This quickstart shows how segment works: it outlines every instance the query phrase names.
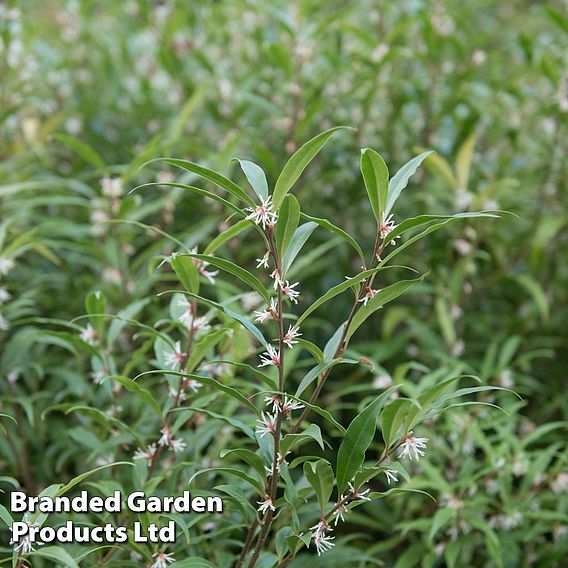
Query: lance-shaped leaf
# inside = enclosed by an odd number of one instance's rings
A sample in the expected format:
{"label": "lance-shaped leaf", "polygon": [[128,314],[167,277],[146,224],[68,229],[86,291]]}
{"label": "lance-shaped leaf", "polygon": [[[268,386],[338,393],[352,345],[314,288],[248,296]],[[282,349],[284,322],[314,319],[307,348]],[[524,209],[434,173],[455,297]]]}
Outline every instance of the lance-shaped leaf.
{"label": "lance-shaped leaf", "polygon": [[212,192],[199,188],[185,184],[174,182],[153,182],[142,184],[132,189],[129,193],[133,193],[133,192],[146,187],[160,187],[162,186],[178,188],[201,196],[209,198],[220,203],[237,214],[244,217],[245,213],[238,207],[222,197]]}
{"label": "lance-shaped leaf", "polygon": [[304,475],[314,490],[320,506],[321,514],[323,512],[329,501],[333,488],[334,477],[332,469],[328,462],[324,460],[319,460],[315,462],[305,462],[303,468]]}
{"label": "lance-shaped leaf", "polygon": [[402,280],[381,290],[372,298],[368,301],[366,306],[364,305],[359,309],[353,318],[347,331],[346,338],[349,339],[353,334],[367,318],[384,305],[400,296],[410,288],[423,280],[428,274],[424,274],[420,278],[411,280]]}
{"label": "lance-shaped leaf", "polygon": [[192,475],[188,482],[190,486],[196,478],[206,473],[216,473],[228,475],[240,478],[250,485],[258,492],[260,496],[264,496],[265,492],[263,485],[257,480],[248,475],[243,471],[236,468],[216,467],[212,467],[208,468],[202,469]]}
{"label": "lance-shaped leaf", "polygon": [[363,409],[351,423],[347,430],[339,450],[337,460],[336,474],[338,495],[342,494],[347,486],[348,482],[353,478],[364,462],[366,452],[373,440],[376,430],[377,419],[382,407],[390,395],[399,386],[395,385],[384,392]]}
{"label": "lance-shaped leaf", "polygon": [[242,219],[215,237],[209,244],[203,252],[208,255],[214,252],[227,241],[244,231],[254,226],[254,225],[250,220]]}
{"label": "lance-shaped leaf", "polygon": [[283,201],[283,199],[307,166],[319,152],[333,134],[339,130],[348,128],[349,127],[339,126],[328,130],[316,136],[306,143],[293,154],[284,167],[279,176],[276,182],[273,194],[273,204],[277,210]]}
{"label": "lance-shaped leaf", "polygon": [[249,183],[259,198],[264,202],[268,196],[268,186],[265,174],[261,167],[253,162],[246,160],[236,158],[244,173]]}
{"label": "lance-shaped leaf", "polygon": [[[105,314],[106,302],[104,294],[100,291],[92,291],[87,296],[85,300],[85,307],[88,315]],[[99,317],[92,317],[90,323],[101,337],[103,336],[105,324],[105,318]]]}
{"label": "lance-shaped leaf", "polygon": [[280,208],[275,230],[276,246],[280,255],[284,254],[298,226],[300,218],[300,207],[296,198],[292,195],[287,195],[284,200]]}
{"label": "lance-shaped leaf", "polygon": [[218,329],[220,330],[215,330],[200,338],[192,347],[190,355],[187,362],[186,368],[188,372],[192,372],[206,355],[207,351],[216,345],[220,341],[226,337],[229,331],[228,329]]}
{"label": "lance-shaped leaf", "polygon": [[187,291],[195,294],[199,294],[199,274],[194,262],[186,256],[178,254],[172,257],[170,263],[174,271]]}
{"label": "lance-shaped leaf", "polygon": [[222,450],[220,456],[222,460],[227,456],[232,455],[236,456],[245,462],[258,472],[262,479],[266,474],[263,462],[260,456],[250,450],[242,448],[237,448],[239,449]]}
{"label": "lance-shaped leaf", "polygon": [[219,390],[238,401],[252,410],[255,414],[259,414],[258,410],[252,402],[237,390],[210,377],[206,377],[198,375],[170,370],[159,369],[144,372],[138,375],[137,378],[150,374],[162,374],[173,375],[194,380],[202,384],[214,387]]}
{"label": "lance-shaped leaf", "polygon": [[[223,305],[193,293],[176,290],[174,292],[186,295],[196,299],[200,302],[220,311],[239,323],[249,331],[256,338],[264,345],[268,343],[266,339],[258,328],[244,316]],[[169,341],[170,346],[173,346],[170,339]],[[168,292],[164,292],[157,295],[163,294]]]}
{"label": "lance-shaped leaf", "polygon": [[314,222],[322,227],[339,236],[343,239],[355,249],[359,255],[362,264],[365,264],[364,254],[361,248],[358,244],[349,234],[326,219],[318,218],[301,212],[301,218],[305,220]]}
{"label": "lance-shaped leaf", "polygon": [[219,187],[225,190],[235,197],[252,207],[256,205],[253,199],[245,193],[243,189],[239,187],[236,183],[217,172],[208,168],[186,160],[171,158],[158,158],[162,161],[198,175],[210,181]]}
{"label": "lance-shaped leaf", "polygon": [[186,255],[206,262],[218,268],[235,276],[255,290],[268,304],[270,301],[270,297],[266,289],[258,278],[245,269],[230,261],[210,255],[188,253]]}
{"label": "lance-shaped leaf", "polygon": [[298,227],[291,238],[290,243],[282,260],[282,277],[284,277],[298,254],[312,233],[318,225],[312,222],[308,222]]}
{"label": "lance-shaped leaf", "polygon": [[128,377],[124,376],[118,376],[114,375],[108,377],[108,380],[112,380],[121,384],[130,392],[135,394],[153,410],[161,419],[162,415],[160,406],[153,396],[151,392],[140,385]]}
{"label": "lance-shaped leaf", "polygon": [[376,268],[364,271],[352,277],[329,289],[324,295],[319,298],[310,306],[305,311],[297,320],[296,325],[300,326],[305,319],[314,311],[323,304],[344,291],[354,286],[366,278],[382,270],[383,267]]}
{"label": "lance-shaped leaf", "polygon": [[389,172],[386,164],[381,156],[375,151],[369,148],[362,149],[361,156],[360,166],[366,188],[375,218],[380,225],[384,219],[384,213],[387,205],[387,201],[389,184]]}
{"label": "lance-shaped leaf", "polygon": [[410,178],[416,171],[420,165],[433,151],[427,151],[420,154],[402,166],[392,178],[389,183],[386,209],[384,213],[384,217],[388,216],[402,191],[407,185]]}

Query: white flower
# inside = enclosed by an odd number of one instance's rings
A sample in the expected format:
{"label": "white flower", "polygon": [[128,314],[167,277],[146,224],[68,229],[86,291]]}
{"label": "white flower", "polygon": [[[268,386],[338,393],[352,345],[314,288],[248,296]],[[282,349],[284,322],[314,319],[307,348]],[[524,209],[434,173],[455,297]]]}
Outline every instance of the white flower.
{"label": "white flower", "polygon": [[274,506],[271,498],[267,495],[265,495],[265,499],[256,503],[260,506],[256,509],[261,513],[265,513],[270,509],[271,511],[275,511],[275,506]]}
{"label": "white flower", "polygon": [[80,339],[86,343],[93,345],[97,344],[98,335],[90,323],[80,332]]}
{"label": "white flower", "polygon": [[167,568],[168,564],[174,562],[175,560],[172,554],[167,554],[163,552],[158,552],[153,555],[153,558],[155,558],[155,562],[152,564],[151,568]]}
{"label": "white flower", "polygon": [[298,343],[298,342],[294,340],[302,335],[299,331],[299,327],[294,326],[290,325],[288,330],[286,334],[283,339],[283,343],[285,343],[288,347],[293,348],[293,344],[294,345]]}
{"label": "white flower", "polygon": [[[22,555],[26,555],[33,551],[34,551],[33,544],[40,546],[44,543],[37,542],[31,538],[30,532],[29,530],[26,534],[21,537],[15,542],[12,538],[8,544],[13,545],[15,550]],[[35,528],[40,525],[30,523],[26,520],[23,521],[29,525],[27,526]]]}
{"label": "white flower", "polygon": [[7,377],[6,377],[9,384],[15,384],[18,380],[21,372],[21,368],[13,368],[7,373]]}
{"label": "white flower", "polygon": [[120,197],[122,193],[122,183],[121,178],[115,178],[103,177],[100,182],[102,188],[103,194],[109,197],[114,198]]}
{"label": "white flower", "polygon": [[0,304],[4,303],[10,300],[11,296],[10,294],[5,288],[1,287],[0,288]]}
{"label": "white flower", "polygon": [[186,448],[186,444],[182,439],[178,439],[172,438],[170,441],[170,448],[174,453],[178,453],[182,451]]}
{"label": "white flower", "polygon": [[297,304],[298,302],[297,298],[300,296],[300,292],[294,289],[300,282],[293,283],[295,284],[290,285],[288,279],[285,284],[281,281],[280,287],[283,294],[285,294],[293,303]]}
{"label": "white flower", "polygon": [[280,365],[280,352],[271,345],[267,344],[266,346],[267,350],[264,354],[261,355],[261,363],[258,367],[273,365],[277,367]]}
{"label": "white flower", "polygon": [[271,201],[271,196],[268,196],[265,200],[261,198],[261,205],[257,206],[254,208],[247,208],[246,211],[250,211],[250,214],[245,218],[248,220],[252,220],[258,225],[262,224],[263,229],[266,229],[266,226],[274,225],[277,219],[277,214],[272,211],[273,205]]}
{"label": "white flower", "polygon": [[336,537],[332,537],[326,534],[326,531],[332,531],[332,529],[328,526],[326,521],[322,520],[317,526],[311,528],[310,530],[315,530],[312,536],[314,542],[316,546],[316,550],[318,555],[319,556],[327,551],[332,549],[336,545],[332,541]]}
{"label": "white flower", "polygon": [[[381,223],[379,233],[381,238],[384,239],[398,226],[394,222],[392,213]],[[396,244],[396,240],[391,240],[390,242],[391,246]],[[400,238],[400,234],[399,236],[395,238]]]}
{"label": "white flower", "polygon": [[106,371],[102,370],[94,372],[91,373],[91,378],[96,385],[98,385],[105,379],[107,375]]}
{"label": "white flower", "polygon": [[285,397],[284,402],[282,406],[282,411],[285,415],[290,413],[294,410],[299,410],[305,408],[305,406],[298,401],[296,401],[287,397]]}
{"label": "white flower", "polygon": [[279,269],[276,268],[270,275],[270,277],[274,279],[274,282],[273,287],[275,291],[278,287],[281,287],[283,283]]}
{"label": "white flower", "polygon": [[411,436],[412,432],[411,431],[404,441],[401,446],[401,451],[398,457],[403,457],[408,456],[412,460],[416,459],[417,460],[426,453],[422,449],[426,449],[426,442],[429,440],[426,438],[419,438]]}
{"label": "white flower", "polygon": [[275,298],[271,298],[270,305],[266,310],[262,311],[255,311],[254,314],[256,316],[254,321],[259,323],[263,323],[269,318],[277,320],[278,318],[278,312],[277,301]]}
{"label": "white flower", "polygon": [[343,502],[345,499],[344,495],[340,495],[339,500],[336,506],[336,510],[334,511],[335,521],[334,526],[338,526],[337,525],[339,521],[345,522],[344,515],[347,511],[347,505]]}
{"label": "white flower", "polygon": [[336,543],[330,542],[336,538],[328,535],[317,534],[312,537],[316,546],[316,550],[318,555],[319,556],[327,551],[332,549]]}
{"label": "white flower", "polygon": [[189,302],[185,296],[181,296],[176,304],[180,307],[185,308],[185,310],[182,314],[178,319],[188,330],[191,326],[193,321],[193,305]]}
{"label": "white flower", "polygon": [[197,393],[198,391],[203,385],[199,382],[193,379],[182,378],[182,387],[186,389],[188,388],[194,392],[192,393]]}
{"label": "white flower", "polygon": [[14,261],[11,259],[3,257],[0,257],[0,275],[5,275],[9,273],[12,269],[14,266]]}
{"label": "white flower", "polygon": [[372,386],[377,389],[386,389],[393,385],[392,379],[389,375],[386,374],[382,375],[378,375],[374,378],[372,382]]}
{"label": "white flower", "polygon": [[265,397],[265,401],[267,405],[271,404],[272,406],[272,412],[275,413],[279,412],[281,403],[281,399],[279,395],[272,395]]}
{"label": "white flower", "polygon": [[394,470],[390,469],[385,469],[384,472],[387,479],[388,484],[390,485],[391,481],[397,482],[398,481],[397,474],[399,473]]}
{"label": "white flower", "polygon": [[358,489],[355,489],[354,485],[350,482],[349,481],[348,486],[351,492],[351,498],[354,499],[359,499],[367,501],[371,501],[371,500],[367,495],[370,491],[370,489],[366,489],[366,490],[362,492]]}
{"label": "white flower", "polygon": [[164,362],[166,366],[172,369],[177,369],[182,362],[183,362],[186,355],[185,353],[181,351],[181,341],[175,342],[173,351],[168,351],[163,353],[164,358]]}
{"label": "white flower", "polygon": [[151,465],[156,453],[157,449],[156,444],[152,443],[152,444],[148,445],[145,450],[138,448],[134,454],[132,459],[144,459],[148,460],[148,466]]}
{"label": "white flower", "polygon": [[261,419],[257,420],[258,425],[256,431],[260,435],[261,439],[267,433],[273,434],[276,429],[276,416],[265,412],[261,412]]}
{"label": "white flower", "polygon": [[554,493],[561,493],[568,492],[568,473],[560,472],[556,477],[550,484],[551,488]]}
{"label": "white flower", "polygon": [[269,266],[268,262],[270,253],[270,251],[267,251],[265,255],[261,258],[256,258],[257,264],[257,268],[264,267],[264,268],[268,268]]}
{"label": "white flower", "polygon": [[314,527],[310,527],[310,530],[314,532],[314,535],[318,534],[320,535],[332,530],[325,519],[321,519],[318,524],[313,526]]}
{"label": "white flower", "polygon": [[166,445],[170,445],[172,438],[172,436],[171,431],[169,427],[166,426],[159,431],[162,435],[158,441],[158,445],[162,446]]}
{"label": "white flower", "polygon": [[369,287],[366,293],[358,302],[362,302],[366,307],[368,301],[374,297],[380,290],[381,289],[374,290],[370,288]]}

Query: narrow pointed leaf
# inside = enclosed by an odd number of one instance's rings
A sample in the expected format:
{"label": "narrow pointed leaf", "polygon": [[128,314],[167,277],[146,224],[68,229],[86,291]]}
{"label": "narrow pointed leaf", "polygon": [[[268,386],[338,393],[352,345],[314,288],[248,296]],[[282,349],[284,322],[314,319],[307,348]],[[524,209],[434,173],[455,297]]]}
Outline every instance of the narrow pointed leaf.
{"label": "narrow pointed leaf", "polygon": [[306,143],[293,154],[284,167],[276,182],[273,194],[273,202],[276,209],[278,209],[282,203],[284,198],[294,184],[308,165],[319,152],[333,134],[339,130],[348,128],[343,126],[339,126],[328,130],[316,136]]}
{"label": "narrow pointed leaf", "polygon": [[384,219],[384,214],[387,204],[389,177],[389,172],[386,164],[380,154],[370,148],[362,149],[360,166],[366,188],[375,218],[380,225]]}
{"label": "narrow pointed leaf", "polygon": [[388,216],[402,191],[407,185],[410,178],[416,171],[420,165],[433,151],[427,151],[420,154],[401,167],[398,171],[391,179],[389,183],[387,203],[386,209],[384,215]]}
{"label": "narrow pointed leaf", "polygon": [[268,186],[265,174],[261,167],[251,161],[240,159],[236,159],[241,167],[248,181],[256,194],[261,200],[265,201],[268,196]]}

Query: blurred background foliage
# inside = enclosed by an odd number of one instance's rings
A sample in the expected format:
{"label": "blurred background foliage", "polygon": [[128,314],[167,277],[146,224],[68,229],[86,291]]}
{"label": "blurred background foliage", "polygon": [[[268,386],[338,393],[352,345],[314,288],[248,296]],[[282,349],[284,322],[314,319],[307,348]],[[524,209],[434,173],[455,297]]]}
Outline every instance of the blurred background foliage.
{"label": "blurred background foliage", "polygon": [[[339,411],[355,406],[360,388],[383,388],[392,381],[410,384],[441,367],[478,375],[486,382],[515,389],[524,401],[507,400],[509,416],[456,410],[438,423],[428,464],[420,464],[416,486],[437,494],[438,506],[410,496],[393,501],[391,509],[357,509],[364,550],[392,566],[435,565],[443,552],[447,565],[495,566],[497,553],[479,551],[472,531],[487,531],[478,519],[490,520],[507,566],[561,566],[567,555],[566,532],[568,504],[566,429],[568,410],[566,387],[568,296],[566,159],[568,104],[568,7],[565,2],[424,0],[398,2],[297,0],[123,2],[24,0],[0,3],[0,259],[4,260],[0,327],[2,412],[15,413],[19,425],[4,424],[26,448],[27,463],[20,463],[11,444],[0,441],[0,469],[35,491],[98,460],[73,432],[73,418],[44,411],[51,406],[77,400],[106,410],[110,393],[93,388],[88,357],[60,334],[60,324],[83,314],[87,292],[103,290],[111,314],[126,308],[149,324],[165,316],[168,308],[154,293],[172,287],[172,275],[154,270],[156,256],[171,253],[173,244],[145,225],[156,227],[193,246],[207,241],[228,225],[225,213],[215,205],[167,188],[127,191],[144,182],[181,180],[198,185],[202,181],[146,161],[161,156],[183,157],[223,171],[237,181],[244,180],[231,157],[245,157],[262,165],[272,185],[288,156],[307,139],[330,126],[349,125],[357,130],[336,135],[294,189],[305,213],[328,218],[351,234],[369,251],[375,228],[358,167],[360,147],[372,147],[382,153],[392,172],[423,148],[437,150],[406,191],[399,216],[501,208],[517,215],[453,224],[402,253],[400,263],[431,273],[418,292],[400,300],[363,331],[353,349],[375,363],[374,374],[334,373],[325,396]],[[305,303],[361,268],[349,249],[319,229],[301,269]],[[461,518],[445,533],[431,530],[432,518],[445,497],[459,499]],[[142,350],[132,362],[132,334],[118,336],[113,357],[137,371],[146,370]],[[229,243],[228,254],[236,263],[251,264],[262,249],[258,241],[245,238],[238,245]],[[323,338],[333,329],[323,310],[309,333]],[[116,192],[100,182],[109,177],[122,180]],[[349,312],[349,297],[336,310]]]}

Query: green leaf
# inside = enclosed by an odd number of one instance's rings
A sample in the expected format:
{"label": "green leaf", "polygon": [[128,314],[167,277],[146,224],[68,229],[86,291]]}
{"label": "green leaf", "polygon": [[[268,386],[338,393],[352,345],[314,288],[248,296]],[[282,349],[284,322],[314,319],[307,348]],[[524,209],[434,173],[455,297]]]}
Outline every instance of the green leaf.
{"label": "green leaf", "polygon": [[260,456],[250,450],[239,448],[238,449],[222,450],[220,454],[221,459],[223,459],[227,456],[234,455],[238,457],[254,469],[260,474],[261,478],[264,478],[266,474],[263,462]]}
{"label": "green leaf", "polygon": [[456,220],[470,218],[486,217],[499,218],[499,216],[488,212],[465,212],[452,215],[422,215],[404,220],[390,233],[383,240],[390,241],[410,230],[419,226],[438,220]]}
{"label": "green leaf", "polygon": [[357,252],[361,260],[361,264],[364,265],[365,261],[363,252],[361,248],[358,244],[349,234],[326,219],[318,218],[301,212],[301,218],[305,220],[314,222],[333,233],[338,235],[354,248]]}
{"label": "green leaf", "polygon": [[199,294],[199,274],[194,262],[186,256],[178,254],[172,257],[170,263],[174,271],[185,288],[188,291],[195,294]]}
{"label": "green leaf", "polygon": [[384,214],[387,204],[387,200],[389,185],[389,173],[388,168],[382,157],[375,151],[369,148],[361,150],[361,156],[360,167],[373,212],[378,223],[382,224],[384,220]]}
{"label": "green leaf", "polygon": [[428,274],[424,274],[420,278],[411,280],[402,280],[381,290],[372,298],[368,301],[366,306],[364,305],[359,309],[353,318],[347,331],[346,338],[349,339],[353,334],[367,318],[384,305],[389,302],[395,299],[412,287],[423,280]]}
{"label": "green leaf", "polygon": [[46,558],[55,562],[57,566],[61,566],[67,568],[79,568],[79,564],[75,561],[65,549],[59,546],[49,546],[38,548],[31,553],[31,556]]}
{"label": "green leaf", "polygon": [[130,392],[134,393],[154,411],[161,420],[162,417],[162,412],[160,406],[153,396],[150,391],[144,388],[128,377],[116,375],[108,376],[106,380],[112,380],[121,384]]}
{"label": "green leaf", "polygon": [[268,194],[268,186],[265,174],[261,167],[250,161],[236,158],[235,160],[238,161],[248,181],[258,197],[263,201],[266,201]]}
{"label": "green leaf", "polygon": [[187,253],[188,256],[204,261],[218,268],[235,276],[255,290],[268,304],[270,301],[270,297],[262,283],[258,278],[243,268],[230,261],[210,255]]}
{"label": "green leaf", "polygon": [[52,138],[64,144],[79,155],[84,160],[91,165],[103,172],[107,170],[107,166],[103,160],[91,146],[81,141],[74,137],[67,134],[60,133],[52,135]]}
{"label": "green leaf", "polygon": [[212,192],[199,188],[185,184],[174,182],[153,182],[142,184],[132,189],[129,193],[132,193],[140,189],[148,187],[160,187],[164,186],[182,189],[201,196],[209,198],[220,203],[237,214],[244,217],[245,213],[238,207],[222,197]]}
{"label": "green leaf", "polygon": [[219,329],[208,333],[195,342],[192,347],[191,352],[186,365],[186,371],[190,373],[194,370],[205,356],[208,350],[215,346],[220,341],[226,337],[229,331],[228,329]]}
{"label": "green leaf", "polygon": [[290,243],[282,259],[282,277],[283,279],[290,268],[293,262],[308,239],[309,237],[318,225],[313,222],[309,222],[303,224],[296,229],[290,241]]}
{"label": "green leaf", "polygon": [[372,269],[361,272],[353,277],[347,279],[335,286],[331,288],[311,305],[305,311],[297,320],[296,325],[300,326],[310,314],[323,304],[344,291],[354,286],[366,278],[382,270],[382,267]]}
{"label": "green leaf", "polygon": [[[106,302],[104,294],[100,291],[92,291],[86,296],[85,303],[86,312],[90,315],[101,314],[105,314],[106,306]],[[103,337],[105,324],[104,318],[96,317],[90,318],[90,323],[97,332],[99,337]]]}
{"label": "green leaf", "polygon": [[205,167],[186,160],[170,158],[157,158],[159,160],[196,174],[210,181],[219,187],[229,192],[230,194],[252,207],[256,206],[254,200],[250,197],[235,183],[221,174]]}
{"label": "green leaf", "polygon": [[275,230],[276,246],[280,255],[284,254],[298,226],[300,218],[300,207],[296,198],[292,195],[287,195],[284,200],[280,208]]}
{"label": "green leaf", "polygon": [[378,415],[391,393],[397,387],[392,387],[380,395],[361,411],[351,423],[348,428],[338,452],[336,471],[337,486],[338,496],[343,493],[348,483],[354,476],[363,464],[365,458],[365,454],[375,435]]}
{"label": "green leaf", "polygon": [[0,518],[5,524],[9,529],[12,525],[14,521],[10,513],[6,508],[5,506],[1,505],[0,506]]}
{"label": "green leaf", "polygon": [[405,420],[408,413],[412,411],[414,407],[413,403],[409,400],[404,398],[399,398],[394,400],[384,408],[382,416],[381,430],[386,449],[390,448],[401,426]]}
{"label": "green leaf", "polygon": [[205,414],[210,417],[221,421],[242,432],[253,440],[255,440],[255,433],[253,429],[242,421],[232,417],[219,414],[208,409],[189,406],[183,406],[172,410],[169,412],[181,412],[189,410],[199,413]]}
{"label": "green leaf", "polygon": [[458,188],[466,189],[468,188],[469,176],[476,139],[476,134],[474,133],[467,138],[460,147],[456,159],[456,173],[458,185]]}
{"label": "green leaf", "polygon": [[214,467],[202,469],[192,475],[188,482],[190,485],[199,476],[211,472],[220,473],[237,477],[245,481],[255,489],[262,498],[265,493],[265,488],[259,481],[245,473],[245,472],[236,468]]}
{"label": "green leaf", "polygon": [[175,293],[181,293],[198,300],[202,303],[220,311],[239,323],[244,327],[265,346],[267,341],[259,329],[244,316],[235,312],[229,308],[223,305],[198,295],[187,292],[182,292],[176,289]]}
{"label": "green leaf", "polygon": [[298,397],[302,394],[311,383],[319,377],[319,375],[327,369],[336,365],[340,363],[340,359],[336,359],[331,361],[325,361],[312,368],[304,377],[301,382],[296,391],[295,396]]}
{"label": "green leaf", "polygon": [[286,434],[282,439],[280,447],[280,451],[282,455],[286,455],[287,452],[309,441],[314,440],[318,443],[322,450],[324,450],[324,444],[320,428],[315,424],[310,424],[306,429],[301,432],[294,434]]}
{"label": "green leaf", "polygon": [[246,219],[242,219],[215,237],[209,244],[204,251],[204,254],[209,255],[214,252],[227,241],[241,233],[241,232],[255,226],[252,222]]}
{"label": "green leaf", "polygon": [[196,557],[192,557],[177,561],[170,565],[170,568],[217,568],[214,564],[203,558]]}
{"label": "green leaf", "polygon": [[402,191],[407,185],[410,178],[416,171],[420,165],[433,151],[427,151],[420,154],[402,166],[392,178],[389,183],[388,192],[387,205],[383,216],[387,217],[391,211],[395,203],[399,197]]}
{"label": "green leaf", "polygon": [[276,182],[273,194],[273,203],[276,210],[278,210],[286,195],[308,165],[319,152],[333,134],[339,130],[348,128],[349,127],[340,126],[328,130],[316,136],[306,143],[293,154],[284,167],[279,176]]}
{"label": "green leaf", "polygon": [[164,374],[177,376],[192,379],[202,384],[214,387],[235,399],[252,410],[255,414],[259,414],[258,409],[245,396],[235,389],[216,380],[210,377],[205,377],[193,374],[184,373],[176,371],[163,369],[161,370],[152,370],[139,374],[137,378],[143,376],[150,374]]}
{"label": "green leaf", "polygon": [[333,472],[331,467],[327,461],[323,460],[319,460],[316,462],[305,462],[303,468],[304,475],[314,490],[316,494],[320,508],[322,515],[328,503],[332,493],[334,480]]}
{"label": "green leaf", "polygon": [[55,492],[54,496],[62,496],[74,487],[83,481],[87,478],[105,469],[122,465],[134,466],[134,464],[130,462],[117,462],[113,463],[104,465],[83,473],[75,477],[65,485],[60,485]]}

